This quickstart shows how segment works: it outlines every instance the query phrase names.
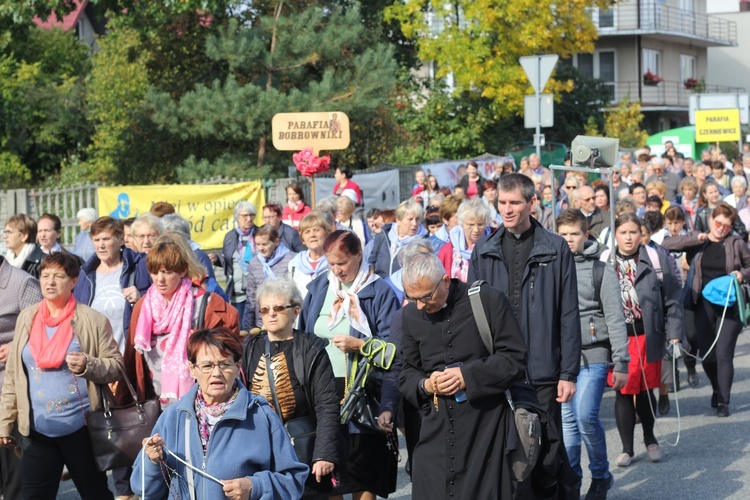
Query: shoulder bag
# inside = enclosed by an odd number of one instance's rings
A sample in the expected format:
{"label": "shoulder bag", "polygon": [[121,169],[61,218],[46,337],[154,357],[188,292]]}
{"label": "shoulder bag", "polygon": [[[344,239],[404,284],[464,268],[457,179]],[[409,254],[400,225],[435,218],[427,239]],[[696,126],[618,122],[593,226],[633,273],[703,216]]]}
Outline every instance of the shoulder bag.
{"label": "shoulder bag", "polygon": [[161,412],[161,405],[158,399],[139,401],[134,389],[122,366],[118,362],[118,367],[127,386],[134,402],[128,405],[119,407],[113,405],[114,398],[108,384],[99,385],[104,410],[93,411],[87,417],[87,424],[95,460],[100,471],[110,470],[114,468],[131,466],[141,450],[143,439],[150,437],[153,428]]}
{"label": "shoulder bag", "polygon": [[[525,408],[517,407],[514,403],[510,389],[506,389],[505,394],[510,408],[514,415],[514,420],[517,437],[515,449],[509,454],[512,465],[513,476],[518,481],[522,481],[528,478],[536,465],[542,446],[542,428],[539,415]],[[480,280],[473,283],[468,292],[472,310],[482,341],[490,354],[494,354],[494,343],[490,327],[483,308],[480,293],[481,285],[485,282]]]}
{"label": "shoulder bag", "polygon": [[[311,466],[313,461],[317,426],[317,421],[313,411],[308,407],[309,414],[303,417],[291,419],[283,424],[286,431],[290,438],[298,459],[309,466]],[[278,399],[275,384],[274,376],[271,364],[270,342],[267,337],[265,340],[265,360],[268,379],[274,407],[279,418],[283,420],[281,409]]]}

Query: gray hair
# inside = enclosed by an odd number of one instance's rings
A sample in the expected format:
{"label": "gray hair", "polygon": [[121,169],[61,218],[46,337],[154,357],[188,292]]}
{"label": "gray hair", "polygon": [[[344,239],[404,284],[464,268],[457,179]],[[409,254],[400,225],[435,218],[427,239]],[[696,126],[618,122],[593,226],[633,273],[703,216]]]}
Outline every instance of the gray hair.
{"label": "gray hair", "polygon": [[165,234],[165,229],[162,220],[149,212],[146,212],[137,217],[131,226],[131,230],[133,235],[137,229],[142,226],[148,226],[152,230],[156,232],[160,235]]}
{"label": "gray hair", "polygon": [[234,220],[237,220],[240,212],[245,211],[253,215],[257,215],[257,210],[255,206],[251,203],[247,201],[238,201],[234,208],[233,214]]}
{"label": "gray hair", "polygon": [[163,215],[161,219],[166,231],[170,233],[178,233],[183,235],[187,240],[191,240],[191,231],[189,222],[177,213]]}
{"label": "gray hair", "polygon": [[650,161],[650,162],[652,166],[654,165],[665,166],[665,161],[662,157],[658,156],[654,156]]}
{"label": "gray hair", "polygon": [[[331,215],[331,220],[335,221],[335,214],[338,210],[338,196],[330,196],[318,201],[315,208],[317,210]],[[335,222],[331,223],[335,229]]]}
{"label": "gray hair", "polygon": [[459,224],[461,224],[468,219],[477,219],[481,221],[484,221],[485,225],[489,224],[491,217],[489,207],[480,199],[475,199],[462,203],[457,210],[457,216]]}
{"label": "gray hair", "polygon": [[98,217],[95,208],[86,207],[88,208],[83,208],[78,211],[75,218],[82,218],[88,222],[94,222]]}
{"label": "gray hair", "polygon": [[402,282],[404,286],[417,286],[421,280],[426,279],[433,285],[436,285],[446,273],[443,264],[434,253],[418,253],[412,255],[412,256],[402,269]]}
{"label": "gray hair", "polygon": [[747,188],[748,184],[747,181],[744,176],[740,175],[736,175],[731,179],[730,186],[733,185],[737,183],[742,184],[743,187]]}
{"label": "gray hair", "polygon": [[271,278],[264,281],[258,288],[256,292],[256,303],[260,304],[265,297],[270,296],[276,296],[283,297],[285,301],[294,306],[301,306],[303,302],[302,294],[296,284],[290,278]]}
{"label": "gray hair", "polygon": [[405,263],[409,259],[414,255],[418,253],[434,253],[434,247],[431,242],[424,238],[416,238],[403,247],[399,252],[397,257],[399,264],[403,267]]}

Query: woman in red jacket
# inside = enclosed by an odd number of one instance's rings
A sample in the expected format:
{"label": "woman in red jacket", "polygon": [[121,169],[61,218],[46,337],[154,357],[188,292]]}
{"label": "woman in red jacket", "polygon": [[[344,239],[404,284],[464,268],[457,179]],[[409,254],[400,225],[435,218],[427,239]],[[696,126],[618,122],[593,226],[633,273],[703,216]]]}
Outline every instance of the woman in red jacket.
{"label": "woman in red jacket", "polygon": [[286,187],[287,199],[287,205],[283,207],[282,218],[282,222],[298,230],[301,219],[312,210],[310,206],[306,204],[303,191],[300,185],[296,183],[291,183]]}

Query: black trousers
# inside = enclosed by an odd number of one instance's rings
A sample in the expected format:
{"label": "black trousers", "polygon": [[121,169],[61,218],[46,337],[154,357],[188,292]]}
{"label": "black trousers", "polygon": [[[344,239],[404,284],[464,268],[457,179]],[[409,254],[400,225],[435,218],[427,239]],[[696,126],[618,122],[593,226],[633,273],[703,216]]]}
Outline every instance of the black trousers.
{"label": "black trousers", "polygon": [[114,496],[108,487],[106,473],[99,471],[93,456],[89,434],[85,426],[74,433],[65,436],[53,438],[43,435],[32,430],[29,436],[22,438],[21,481],[24,500],[53,500],[57,497],[63,465],[67,466],[68,470],[82,500],[113,500]]}
{"label": "black trousers", "polygon": [[[733,381],[734,371],[733,360],[738,337],[743,327],[734,308],[730,307],[727,310],[719,337],[714,348],[704,360],[702,364],[705,372],[711,382],[712,388],[718,395],[718,404],[728,405],[730,401],[730,394]],[[701,354],[706,353],[716,338],[724,307],[715,305],[700,297],[695,313],[695,320]]]}
{"label": "black trousers", "polygon": [[[683,346],[692,356],[697,356],[699,351],[699,347],[697,331],[695,321],[695,312],[688,309],[684,309],[684,320],[686,340],[688,341],[689,346]],[[690,356],[684,356],[683,359],[685,367],[689,369],[695,369],[697,363],[696,359]]]}

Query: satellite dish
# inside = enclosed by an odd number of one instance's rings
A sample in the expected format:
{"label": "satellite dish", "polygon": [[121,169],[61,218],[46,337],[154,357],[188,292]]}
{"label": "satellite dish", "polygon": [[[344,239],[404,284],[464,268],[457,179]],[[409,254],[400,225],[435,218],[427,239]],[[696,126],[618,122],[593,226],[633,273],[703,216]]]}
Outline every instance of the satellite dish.
{"label": "satellite dish", "polygon": [[596,137],[579,135],[573,141],[571,145],[572,164],[577,165],[593,166],[607,168],[611,168],[618,160],[619,138]]}

